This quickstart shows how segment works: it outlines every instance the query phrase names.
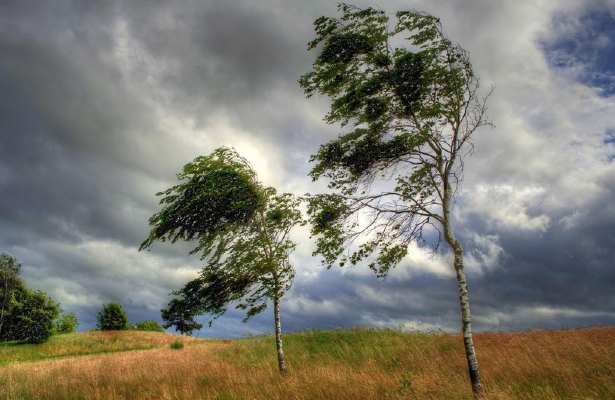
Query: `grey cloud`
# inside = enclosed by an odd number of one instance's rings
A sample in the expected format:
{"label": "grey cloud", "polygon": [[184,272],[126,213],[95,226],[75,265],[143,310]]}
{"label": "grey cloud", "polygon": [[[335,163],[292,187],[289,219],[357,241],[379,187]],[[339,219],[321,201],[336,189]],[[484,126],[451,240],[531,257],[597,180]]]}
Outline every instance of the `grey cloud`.
{"label": "grey cloud", "polygon": [[[0,250],[15,254],[24,264],[24,275],[29,284],[47,290],[91,327],[100,303],[113,300],[124,303],[132,320],[156,318],[168,295],[198,269],[199,260],[186,256],[190,245],[156,246],[151,252],[137,253],[136,248],[147,232],[147,219],[156,208],[155,192],[171,184],[181,164],[220,145],[233,145],[249,152],[257,168],[285,190],[318,191],[324,184],[312,184],[307,176],[309,156],[319,144],[336,136],[337,128],[322,123],[326,99],[305,99],[295,80],[310,67],[313,56],[304,47],[312,35],[312,18],[334,12],[333,2],[286,2],[273,0],[265,2],[95,2],[56,2],[53,7],[35,2],[3,2],[0,8]],[[383,5],[389,10],[417,7],[440,15],[449,34],[470,50],[476,69],[486,84],[496,83],[490,114],[498,128],[476,135],[476,151],[466,165],[466,179],[458,202],[457,229],[475,265],[470,275],[477,329],[512,329],[614,323],[615,209],[615,169],[604,136],[612,126],[613,99],[596,97],[594,91],[551,70],[538,44],[556,11],[578,12],[586,3],[562,2],[539,10],[533,2],[503,3],[476,1],[459,4],[390,1]],[[438,269],[448,256],[441,251],[433,260],[412,257],[390,277],[380,281],[362,269],[324,271],[311,256],[311,243],[304,232],[296,237],[302,246],[293,259],[299,271],[295,284],[284,303],[284,326],[289,330],[361,325],[458,328],[456,287],[452,278]],[[237,336],[270,331],[271,319],[268,312],[243,325],[239,311],[231,310],[202,335]]]}

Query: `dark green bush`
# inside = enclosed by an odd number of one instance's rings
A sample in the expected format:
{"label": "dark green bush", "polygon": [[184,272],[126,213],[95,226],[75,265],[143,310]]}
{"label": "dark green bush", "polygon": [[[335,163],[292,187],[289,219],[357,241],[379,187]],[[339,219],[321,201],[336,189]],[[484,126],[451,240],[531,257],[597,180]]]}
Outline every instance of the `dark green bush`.
{"label": "dark green bush", "polygon": [[117,303],[110,303],[103,306],[103,307],[97,316],[97,325],[98,329],[103,330],[124,330],[128,328],[128,319],[126,314],[121,305]]}
{"label": "dark green bush", "polygon": [[164,330],[157,321],[151,320],[145,320],[135,324],[134,329],[142,331],[147,331],[164,332]]}
{"label": "dark green bush", "polygon": [[19,275],[21,266],[15,257],[0,253],[0,310],[0,341],[13,341],[29,343],[41,343],[47,340],[54,330],[54,321],[59,313],[59,307],[45,292],[29,290]]}
{"label": "dark green bush", "polygon": [[9,340],[36,344],[45,342],[53,333],[54,321],[59,313],[59,306],[45,293],[41,291],[34,291],[26,289],[21,289],[14,294],[12,311],[5,321],[6,327],[2,335],[4,340]]}
{"label": "dark green bush", "polygon": [[170,348],[176,350],[182,349],[184,348],[184,344],[181,341],[177,340],[171,343],[170,344]]}

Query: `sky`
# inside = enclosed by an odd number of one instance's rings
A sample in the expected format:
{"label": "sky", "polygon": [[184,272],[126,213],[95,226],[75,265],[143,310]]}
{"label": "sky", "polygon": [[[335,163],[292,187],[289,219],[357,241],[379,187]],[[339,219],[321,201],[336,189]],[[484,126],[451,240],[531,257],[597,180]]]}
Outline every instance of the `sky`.
{"label": "sky", "polygon": [[[309,156],[343,130],[322,121],[328,106],[327,98],[306,99],[296,80],[311,67],[315,54],[306,50],[316,16],[336,14],[335,1],[63,1],[0,1],[0,251],[16,256],[23,265],[22,274],[28,286],[46,291],[68,311],[78,313],[82,329],[92,328],[102,303],[122,302],[131,321],[160,318],[159,310],[169,301],[169,293],[197,275],[201,262],[188,254],[189,244],[155,245],[151,251],[137,252],[148,231],[148,218],[158,209],[155,193],[176,183],[176,174],[185,163],[220,146],[232,146],[250,161],[264,183],[295,194],[324,191],[326,182],[311,182]],[[466,252],[475,330],[494,331],[615,324],[615,37],[615,1],[562,0],[558,1],[360,1],[354,3],[388,10],[418,9],[440,17],[447,35],[467,49],[483,88],[495,87],[487,112],[496,127],[480,129],[474,137],[475,152],[466,159],[464,181],[455,203],[454,226]],[[297,272],[294,284],[282,303],[283,327],[289,331],[357,326],[391,327],[406,330],[458,330],[460,325],[457,291],[448,253],[412,246],[408,255],[386,279],[379,279],[363,265],[326,270],[312,253],[314,244],[304,228],[293,235],[299,246],[291,258]],[[231,309],[200,336],[235,337],[272,332],[271,310],[244,324],[239,311]]]}

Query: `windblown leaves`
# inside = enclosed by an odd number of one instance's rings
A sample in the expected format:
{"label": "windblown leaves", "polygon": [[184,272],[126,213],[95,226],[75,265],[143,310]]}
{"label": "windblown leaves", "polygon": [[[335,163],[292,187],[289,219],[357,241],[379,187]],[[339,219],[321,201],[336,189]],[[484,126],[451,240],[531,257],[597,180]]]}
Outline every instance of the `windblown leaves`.
{"label": "windblown leaves", "polygon": [[198,278],[187,283],[162,312],[167,326],[174,326],[179,330],[189,331],[199,327],[193,318],[200,314],[209,314],[213,320],[224,313],[229,304],[246,311],[246,319],[265,310],[268,299],[281,297],[291,285],[294,271],[289,261],[289,255],[296,245],[289,237],[292,228],[303,223],[298,199],[288,193],[278,194],[274,188],[261,186],[248,162],[231,149],[221,147],[208,156],[199,157],[185,166],[178,176],[181,183],[161,193],[161,210],[149,219],[153,229],[140,248],[147,248],[155,241],[193,240],[197,243],[192,253],[198,253],[205,264]]}
{"label": "windblown leaves", "polygon": [[249,222],[262,204],[260,185],[256,182],[255,175],[248,163],[233,150],[221,147],[208,156],[199,157],[184,167],[178,178],[182,183],[159,193],[162,209],[148,220],[153,227],[148,238],[141,245],[141,249],[147,248],[156,240],[164,241],[191,240],[195,238],[212,240],[229,231]]}
{"label": "windblown leaves", "polygon": [[[458,151],[475,129],[485,122],[483,118],[485,107],[476,97],[478,84],[465,50],[445,37],[438,17],[414,11],[400,11],[392,18],[373,8],[360,8],[343,3],[339,5],[340,17],[320,17],[314,23],[316,36],[307,47],[318,51],[312,70],[301,77],[299,82],[308,97],[317,94],[328,96],[331,100],[330,108],[324,119],[327,123],[350,127],[333,140],[321,146],[311,159],[314,164],[310,174],[313,179],[327,178],[335,194],[311,196],[308,211],[312,225],[312,234],[316,239],[316,254],[322,255],[326,265],[356,263],[377,253],[369,266],[382,276],[405,256],[409,242],[416,239],[421,243],[425,226],[435,227],[441,220],[444,186],[454,184],[458,177],[454,169]],[[371,193],[372,185],[387,180],[393,183],[383,193]]]}

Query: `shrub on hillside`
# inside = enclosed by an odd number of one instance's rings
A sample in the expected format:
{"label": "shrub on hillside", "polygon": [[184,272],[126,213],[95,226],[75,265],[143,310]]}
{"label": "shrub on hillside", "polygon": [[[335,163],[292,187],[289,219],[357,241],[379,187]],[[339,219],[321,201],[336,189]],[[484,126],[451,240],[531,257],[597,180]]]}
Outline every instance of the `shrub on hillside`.
{"label": "shrub on hillside", "polygon": [[34,291],[26,289],[18,291],[14,298],[14,305],[11,313],[8,317],[6,323],[6,328],[3,332],[3,339],[8,340],[36,344],[45,342],[52,334],[54,326],[53,323],[59,313],[59,306],[45,293],[41,291]]}
{"label": "shrub on hillside", "polygon": [[101,330],[123,330],[127,329],[128,325],[128,319],[126,314],[123,308],[120,304],[116,303],[110,303],[103,306],[103,307],[97,316],[97,328]]}
{"label": "shrub on hillside", "polygon": [[170,348],[176,350],[183,349],[184,345],[181,341],[177,340],[175,341],[170,343]]}
{"label": "shrub on hillside", "polygon": [[164,330],[157,321],[151,320],[145,320],[135,324],[134,329],[141,331],[147,331],[164,332]]}
{"label": "shrub on hillside", "polygon": [[63,334],[76,332],[79,322],[78,318],[75,313],[63,313],[55,322],[54,333],[59,334]]}

